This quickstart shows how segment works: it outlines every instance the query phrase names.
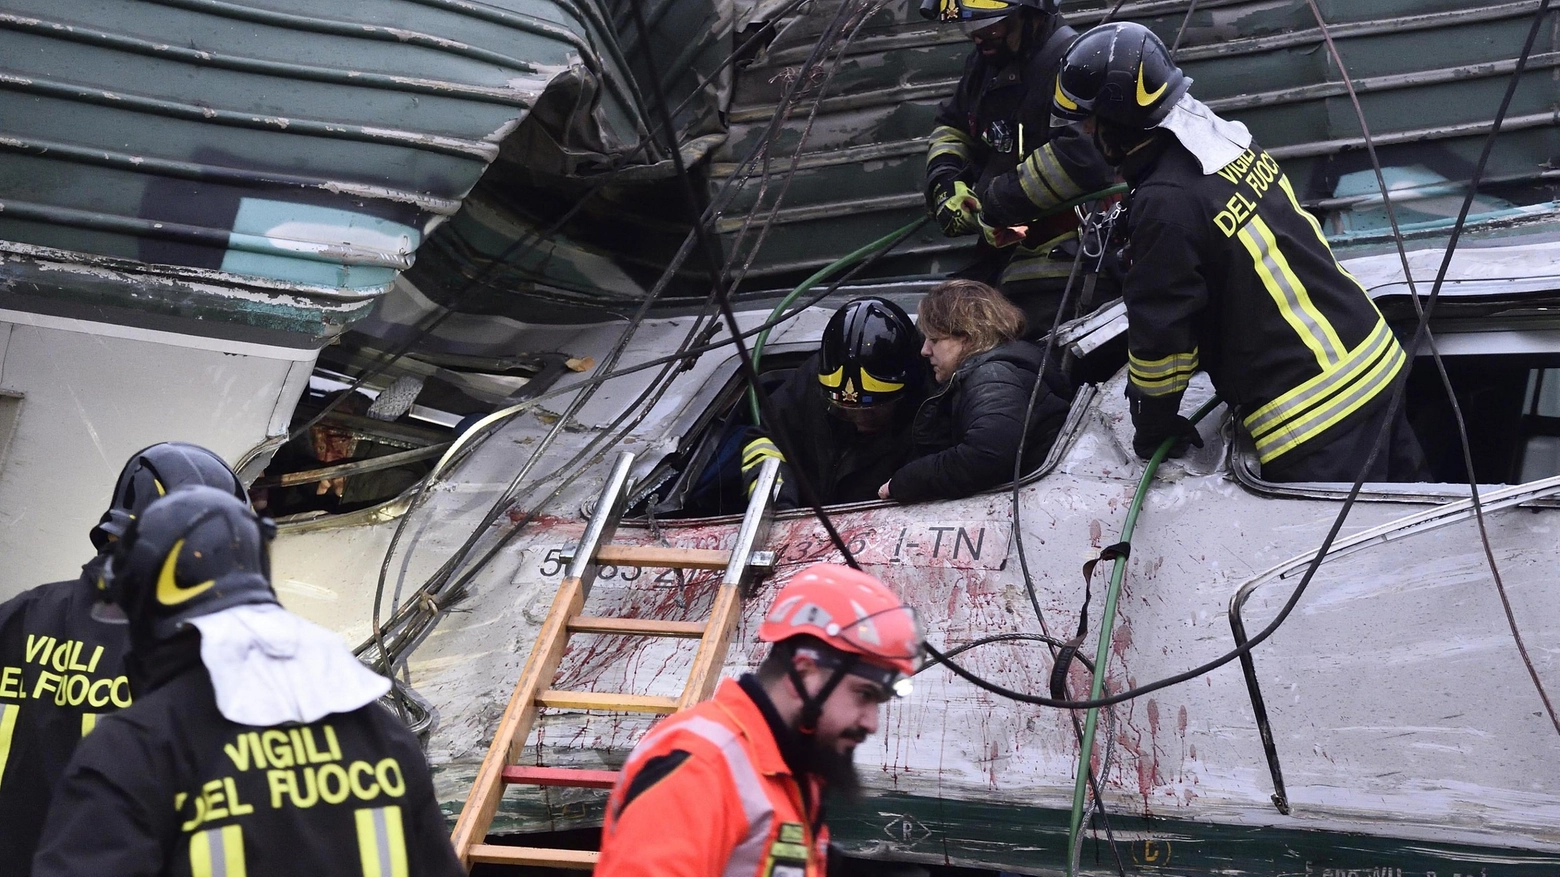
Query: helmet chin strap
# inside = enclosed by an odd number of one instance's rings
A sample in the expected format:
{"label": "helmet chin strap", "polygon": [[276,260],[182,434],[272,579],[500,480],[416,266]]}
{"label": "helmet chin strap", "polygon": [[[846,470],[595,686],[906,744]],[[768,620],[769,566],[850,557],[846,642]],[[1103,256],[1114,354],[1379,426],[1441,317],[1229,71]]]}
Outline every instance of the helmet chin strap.
{"label": "helmet chin strap", "polygon": [[1149,143],[1155,137],[1155,130],[1135,131],[1097,119],[1093,139],[1096,147],[1108,163],[1119,167],[1130,155]]}
{"label": "helmet chin strap", "polygon": [[795,649],[792,653],[793,660],[787,664],[787,674],[796,692],[802,701],[802,708],[795,728],[802,734],[810,736],[816,733],[817,725],[823,710],[823,705],[857,661],[857,656],[846,652],[827,680],[815,695],[808,696],[803,678],[794,663]]}

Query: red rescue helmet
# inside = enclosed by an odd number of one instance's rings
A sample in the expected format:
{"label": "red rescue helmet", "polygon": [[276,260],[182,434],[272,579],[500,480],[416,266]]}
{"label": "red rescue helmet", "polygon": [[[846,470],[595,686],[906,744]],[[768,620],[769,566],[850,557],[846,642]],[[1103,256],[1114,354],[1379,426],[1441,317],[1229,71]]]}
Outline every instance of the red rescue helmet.
{"label": "red rescue helmet", "polygon": [[822,563],[803,569],[782,588],[756,635],[762,642],[777,643],[798,636],[812,636],[841,652],[857,655],[862,662],[891,672],[882,680],[885,687],[892,690],[899,679],[915,674],[923,657],[923,637],[915,612],[875,577],[843,565]]}

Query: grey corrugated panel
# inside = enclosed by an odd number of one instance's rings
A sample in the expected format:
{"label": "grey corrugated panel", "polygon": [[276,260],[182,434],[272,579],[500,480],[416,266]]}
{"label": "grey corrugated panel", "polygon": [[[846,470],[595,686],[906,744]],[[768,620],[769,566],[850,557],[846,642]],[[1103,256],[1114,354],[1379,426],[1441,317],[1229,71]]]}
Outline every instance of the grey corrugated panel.
{"label": "grey corrugated panel", "polygon": [[10,0],[0,20],[0,197],[15,207],[2,228],[9,239],[64,250],[211,269],[246,246],[231,224],[242,204],[268,204],[272,222],[285,221],[288,204],[328,239],[330,224],[355,215],[408,230],[408,242],[393,252],[357,241],[295,245],[277,231],[281,252],[309,252],[347,268],[404,268],[419,239],[454,212],[530,107],[558,73],[574,68],[590,70],[606,88],[589,121],[610,144],[636,143],[643,124],[632,84],[594,0],[505,0],[493,4],[451,0],[343,0],[325,7],[302,0],[150,0],[106,4],[72,0]]}
{"label": "grey corrugated panel", "polygon": [[[903,214],[863,208],[920,192],[919,162],[937,100],[954,88],[969,44],[956,29],[929,26],[916,15],[913,2],[893,3],[866,27],[849,49],[817,116],[797,174],[779,216],[787,232],[768,239],[756,269],[820,265],[891,229]],[[1482,4],[1469,0],[1321,3],[1352,76],[1365,78],[1361,100],[1388,162],[1429,163],[1452,175],[1459,166],[1464,174],[1479,150],[1480,121],[1487,127],[1536,6],[1532,3]],[[1199,4],[1188,25],[1182,56],[1196,94],[1250,125],[1262,144],[1288,157],[1284,166],[1299,187],[1327,184],[1339,170],[1357,170],[1359,126],[1307,5],[1211,0]],[[741,73],[734,91],[729,142],[712,163],[712,183],[719,184],[766,127],[783,83],[775,78],[799,62],[839,4],[819,4],[756,64]],[[1554,155],[1556,127],[1544,113],[1560,99],[1554,82],[1555,46],[1541,45],[1510,112],[1514,117],[1491,162],[1490,173],[1519,175]],[[1169,43],[1181,27],[1187,5],[1183,1],[1125,4],[1120,15],[1150,25]],[[772,162],[780,173],[786,169],[807,113],[805,104],[786,125]],[[1098,19],[1106,4],[1064,4],[1069,19],[1082,29]],[[735,208],[721,225],[729,236]]]}

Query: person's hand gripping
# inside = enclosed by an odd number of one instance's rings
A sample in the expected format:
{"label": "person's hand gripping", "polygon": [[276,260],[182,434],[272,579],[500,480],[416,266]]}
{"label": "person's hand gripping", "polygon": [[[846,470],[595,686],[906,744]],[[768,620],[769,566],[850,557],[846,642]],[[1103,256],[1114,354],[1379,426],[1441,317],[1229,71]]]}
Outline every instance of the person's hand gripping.
{"label": "person's hand gripping", "polygon": [[981,227],[979,217],[981,206],[968,184],[962,181],[956,180],[950,185],[942,189],[934,217],[944,234],[949,237],[957,237],[977,233]]}

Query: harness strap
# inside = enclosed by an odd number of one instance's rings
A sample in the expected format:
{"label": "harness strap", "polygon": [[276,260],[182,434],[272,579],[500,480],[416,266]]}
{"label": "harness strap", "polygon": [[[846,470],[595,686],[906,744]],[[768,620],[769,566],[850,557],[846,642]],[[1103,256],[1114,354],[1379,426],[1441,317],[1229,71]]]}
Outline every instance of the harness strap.
{"label": "harness strap", "polygon": [[[1102,561],[1129,558],[1131,547],[1130,542],[1119,542],[1104,547],[1097,556],[1084,564],[1082,570],[1085,581],[1085,598],[1079,614],[1079,623],[1075,637],[1064,644],[1059,651],[1054,663],[1050,679],[1050,693],[1052,698],[1062,700],[1067,699],[1066,688],[1067,673],[1072,662],[1078,658],[1079,650],[1088,632],[1088,609],[1090,604],[1092,576],[1096,565]],[[1096,672],[1101,672],[1097,666]]]}

